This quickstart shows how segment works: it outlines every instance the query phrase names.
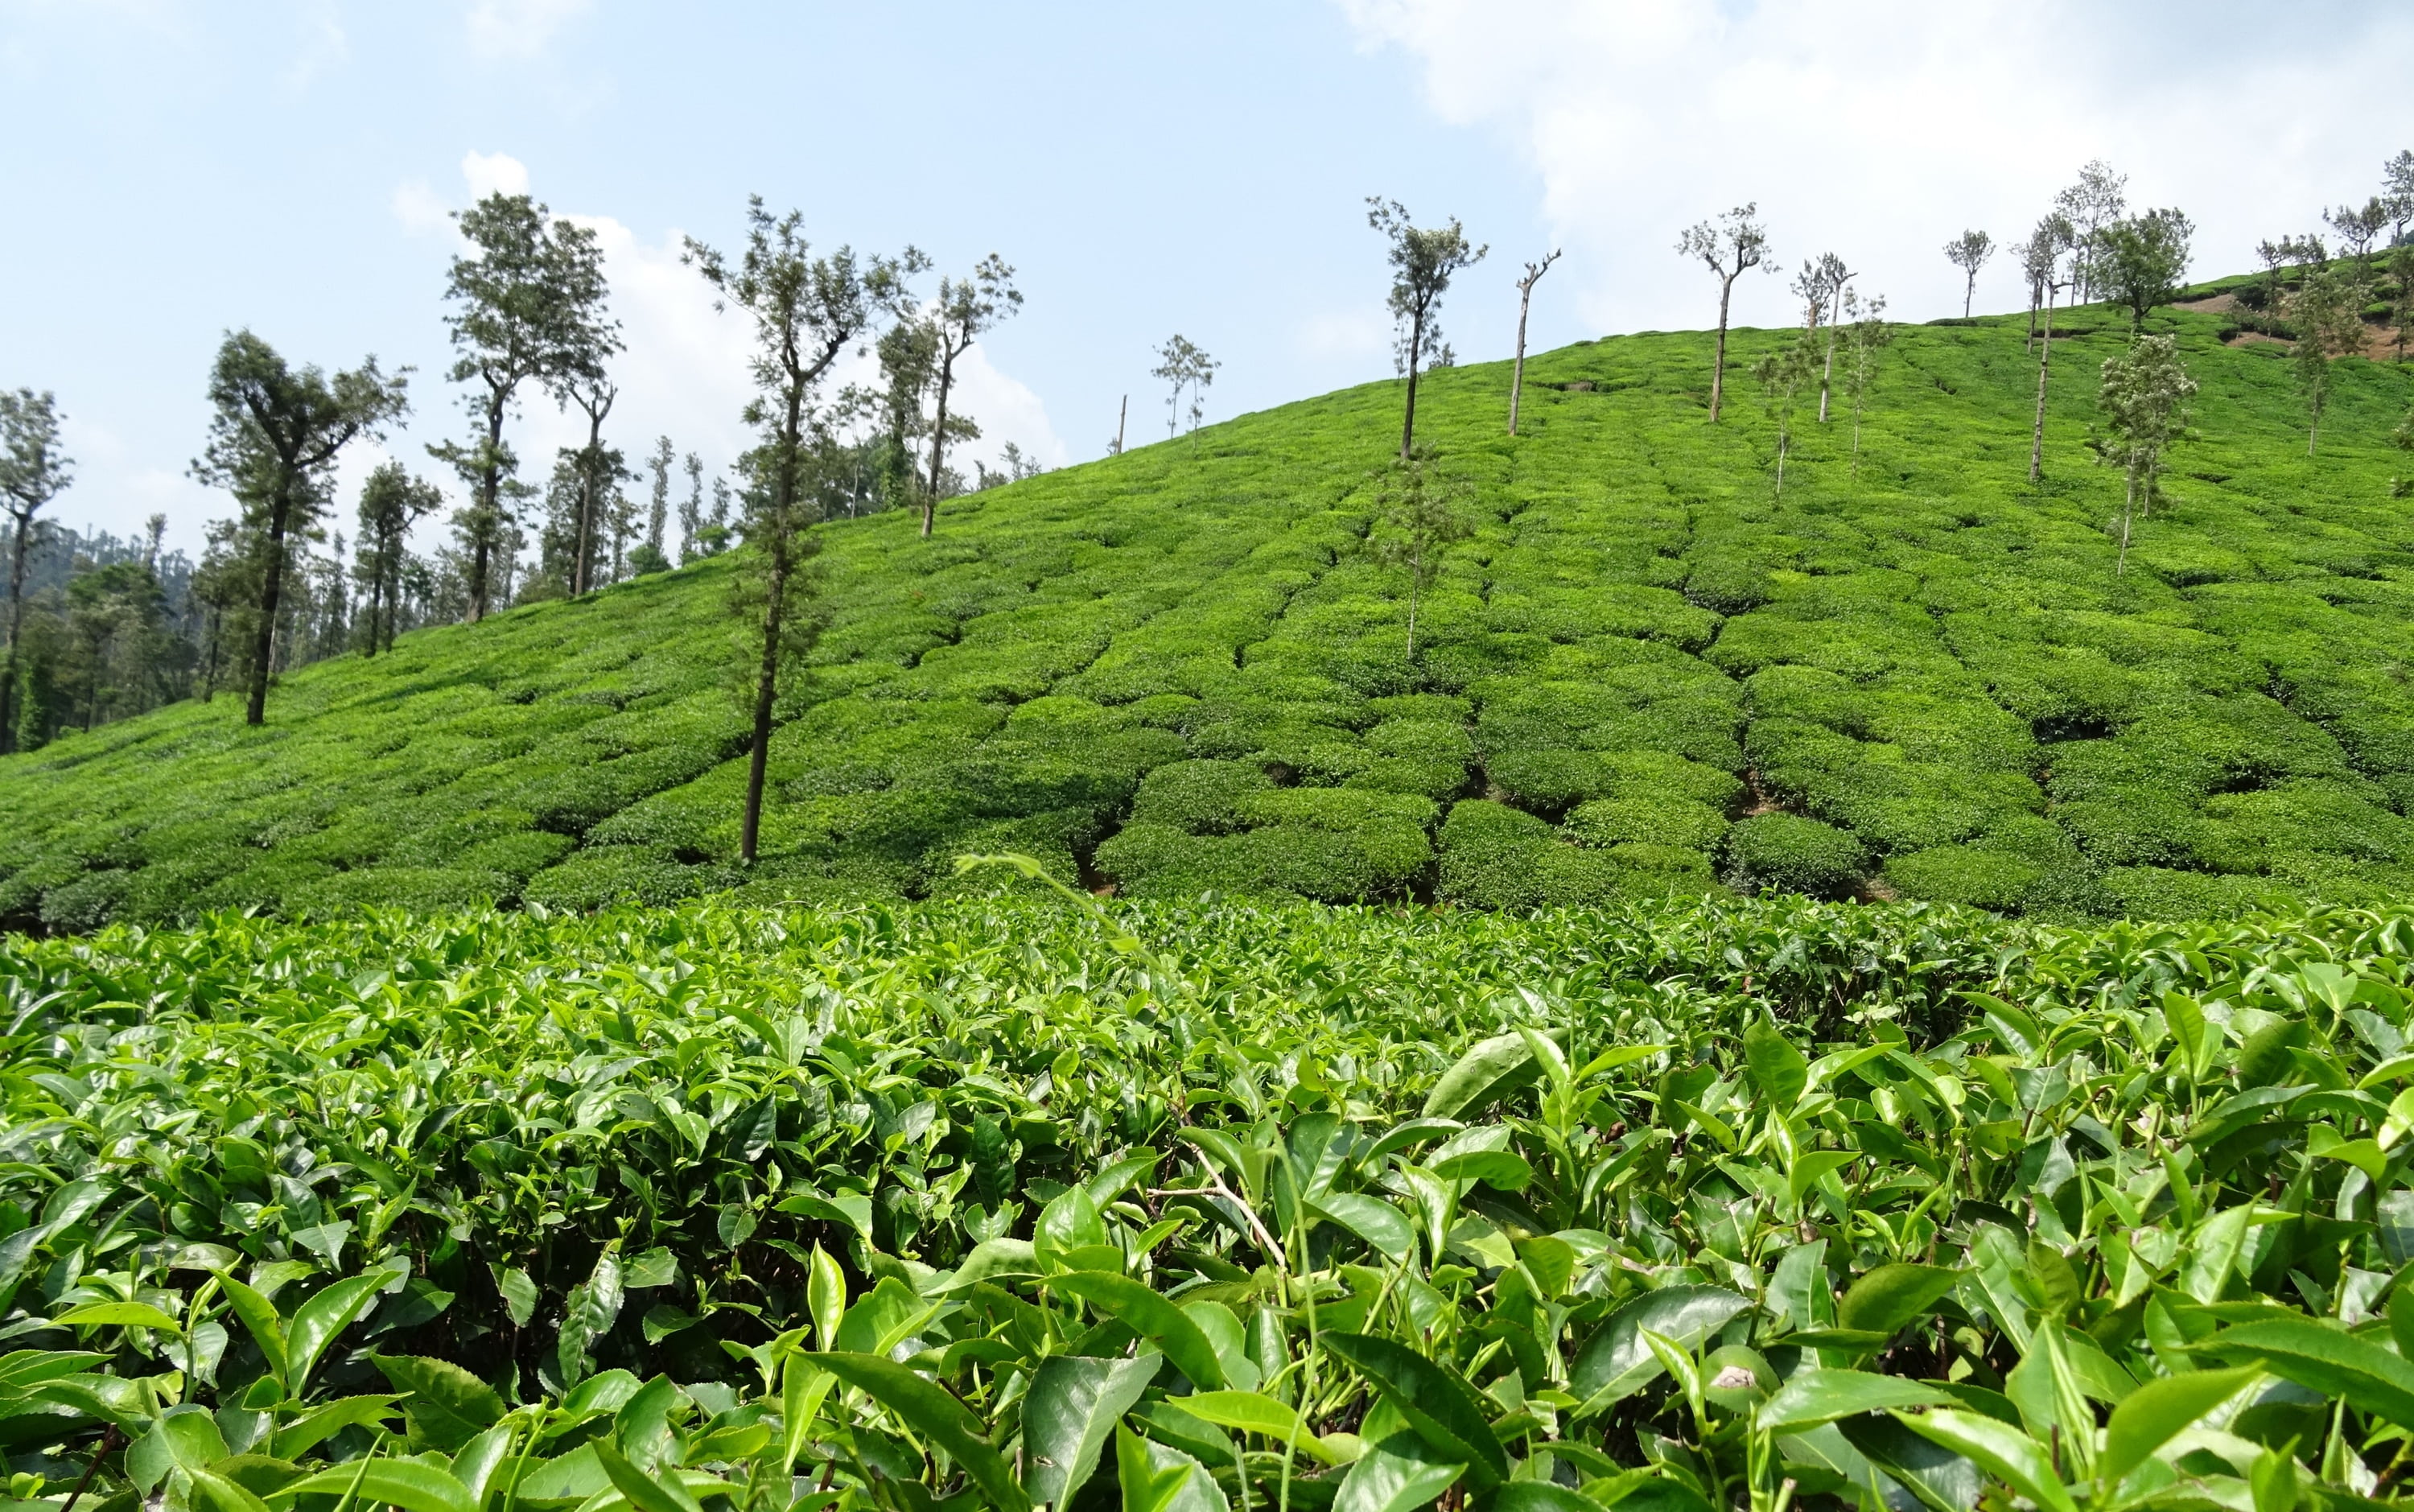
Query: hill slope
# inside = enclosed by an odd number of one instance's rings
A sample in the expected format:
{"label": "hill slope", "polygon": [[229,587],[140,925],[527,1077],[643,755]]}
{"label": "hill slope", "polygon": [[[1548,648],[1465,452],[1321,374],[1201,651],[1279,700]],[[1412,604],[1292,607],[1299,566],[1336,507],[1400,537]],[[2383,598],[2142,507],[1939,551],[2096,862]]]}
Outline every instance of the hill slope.
{"label": "hill slope", "polygon": [[[283,681],[263,730],[246,730],[234,701],[179,706],[0,762],[0,921],[69,928],[255,904],[290,910],[520,899],[576,906],[741,887],[777,896],[916,895],[954,887],[946,861],[964,849],[1019,849],[1133,896],[1267,890],[1336,900],[1420,894],[1505,906],[1759,884],[1951,900],[2040,912],[2205,912],[2272,891],[2351,898],[2414,889],[2414,531],[2389,494],[2389,432],[2414,395],[2407,372],[2350,359],[2314,461],[2281,348],[2223,345],[2218,316],[2169,314],[2203,390],[2163,509],[2140,525],[2124,578],[2106,529],[2120,486],[2084,449],[2097,363],[2123,339],[2116,317],[2089,309],[2057,359],[2045,484],[2025,481],[2034,369],[2018,316],[1905,329],[1885,361],[1852,476],[1849,419],[1802,426],[1781,503],[1772,500],[1773,429],[1737,382],[1724,424],[1706,424],[1707,337],[1653,333],[1580,345],[1529,360],[1523,437],[1501,436],[1505,364],[1439,372],[1422,391],[1421,427],[1480,528],[1452,550],[1406,655],[1407,579],[1370,551],[1378,468],[1396,437],[1397,383],[1369,384],[947,504],[931,542],[902,514],[827,526],[830,627],[782,711],[761,866],[734,870],[742,733],[725,561],[405,639],[391,656],[316,665]],[[1737,371],[1779,335],[1741,333]]]}

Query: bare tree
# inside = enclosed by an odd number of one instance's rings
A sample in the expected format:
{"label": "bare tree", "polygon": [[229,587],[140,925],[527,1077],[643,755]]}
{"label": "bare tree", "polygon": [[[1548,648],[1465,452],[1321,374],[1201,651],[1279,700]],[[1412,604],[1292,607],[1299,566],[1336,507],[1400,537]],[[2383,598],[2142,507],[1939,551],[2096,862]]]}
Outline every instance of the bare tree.
{"label": "bare tree", "polygon": [[1680,256],[1702,261],[1721,282],[1709,411],[1711,424],[1719,420],[1722,402],[1723,374],[1733,283],[1747,270],[1765,265],[1776,272],[1765,228],[1756,221],[1756,203],[1748,203],[1690,228],[1681,234],[1675,249]]}
{"label": "bare tree", "polygon": [[1974,283],[1980,270],[1992,255],[1995,247],[1989,232],[1978,230],[1966,230],[1961,235],[1945,245],[1944,253],[1951,262],[1965,272],[1965,320],[1971,315],[1974,295]]}
{"label": "bare tree", "polygon": [[1368,197],[1368,224],[1387,237],[1393,279],[1387,303],[1400,328],[1395,343],[1395,362],[1408,380],[1400,457],[1405,461],[1411,457],[1419,371],[1430,359],[1433,366],[1448,366],[1449,353],[1434,313],[1455,274],[1482,261],[1489,247],[1470,245],[1455,217],[1443,227],[1425,229],[1415,227],[1405,206],[1398,202]]}
{"label": "bare tree", "polygon": [[1516,433],[1522,387],[1522,375],[1526,351],[1528,309],[1533,288],[1561,255],[1561,250],[1554,248],[1541,262],[1526,262],[1523,275],[1517,281],[1520,297],[1520,310],[1517,330],[1508,427],[1508,434],[1513,437]]}

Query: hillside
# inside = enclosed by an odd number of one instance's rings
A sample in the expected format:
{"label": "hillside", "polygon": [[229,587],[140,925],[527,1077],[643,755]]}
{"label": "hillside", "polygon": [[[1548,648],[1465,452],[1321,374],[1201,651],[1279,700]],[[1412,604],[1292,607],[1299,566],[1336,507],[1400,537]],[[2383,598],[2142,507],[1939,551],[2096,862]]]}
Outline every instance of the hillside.
{"label": "hillside", "polygon": [[521,901],[573,906],[735,889],[771,897],[917,896],[957,889],[948,860],[963,850],[1020,850],[1129,897],[1270,891],[1336,901],[1409,896],[1512,907],[1741,886],[1948,900],[2045,915],[2214,912],[2272,893],[2356,900],[2414,890],[2414,531],[2388,485],[2405,460],[2385,442],[2414,393],[2407,371],[2350,358],[2313,460],[2284,349],[2224,342],[2219,314],[2166,314],[2203,389],[2163,508],[2140,524],[2123,577],[2107,528],[2121,485],[2085,448],[2097,365],[2123,337],[2118,317],[2084,309],[2056,356],[2046,483],[2025,481],[2034,374],[2019,316],[1905,328],[1885,360],[1853,476],[1849,420],[1801,426],[1781,503],[1771,502],[1774,434],[1740,373],[1779,334],[1740,333],[1727,422],[1706,425],[1707,337],[1644,333],[1529,359],[1523,437],[1501,436],[1506,365],[1441,371],[1423,389],[1421,436],[1468,487],[1475,534],[1453,547],[1406,656],[1407,578],[1369,550],[1378,469],[1396,437],[1398,384],[1372,383],[946,504],[930,542],[901,514],[826,526],[827,630],[782,711],[761,865],[734,869],[742,738],[726,560],[405,639],[392,655],[317,665],[283,680],[263,729],[246,730],[236,700],[182,705],[0,761],[0,922],[69,929],[235,906],[302,911]]}

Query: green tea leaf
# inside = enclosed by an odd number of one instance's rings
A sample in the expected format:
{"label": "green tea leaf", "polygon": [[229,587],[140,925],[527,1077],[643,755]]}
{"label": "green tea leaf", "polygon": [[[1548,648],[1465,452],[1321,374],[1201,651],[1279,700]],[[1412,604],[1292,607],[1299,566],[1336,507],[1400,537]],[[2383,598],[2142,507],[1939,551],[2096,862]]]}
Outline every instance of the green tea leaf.
{"label": "green tea leaf", "polygon": [[982,1435],[977,1423],[951,1393],[915,1370],[881,1357],[828,1352],[808,1355],[816,1365],[859,1389],[953,1458],[995,1506],[1006,1512],[1028,1512],[1029,1501],[994,1447]]}
{"label": "green tea leaf", "polygon": [[1465,1461],[1472,1484],[1485,1489],[1508,1478],[1509,1466],[1505,1452],[1493,1433],[1479,1395],[1453,1370],[1395,1340],[1361,1333],[1333,1332],[1321,1335],[1322,1345],[1360,1370],[1438,1452]]}
{"label": "green tea leaf", "polygon": [[1033,1502],[1063,1506],[1086,1483],[1125,1413],[1138,1401],[1156,1373],[1160,1357],[1151,1353],[1135,1359],[1096,1359],[1065,1355],[1050,1355],[1034,1372],[1021,1409],[1024,1462],[1023,1488]]}

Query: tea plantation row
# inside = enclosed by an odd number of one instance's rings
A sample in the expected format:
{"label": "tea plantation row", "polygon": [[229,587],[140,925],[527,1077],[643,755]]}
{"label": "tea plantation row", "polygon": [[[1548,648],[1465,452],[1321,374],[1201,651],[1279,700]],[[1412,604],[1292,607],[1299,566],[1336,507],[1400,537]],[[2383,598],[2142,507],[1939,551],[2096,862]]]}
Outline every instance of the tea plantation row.
{"label": "tea plantation row", "polygon": [[2024,478],[2034,368],[2018,318],[1908,328],[1888,353],[1855,463],[1849,418],[1801,427],[1782,502],[1772,500],[1770,427],[1744,403],[1706,424],[1706,337],[1647,334],[1576,346],[1531,361],[1525,436],[1502,438],[1499,367],[1438,372],[1421,413],[1475,533],[1452,548],[1406,654],[1407,576],[1381,565],[1378,468],[1395,424],[1396,385],[1372,384],[947,504],[932,541],[896,516],[824,526],[827,628],[782,711],[761,865],[734,869],[743,767],[726,561],[406,639],[390,656],[316,666],[285,680],[260,731],[224,704],[173,708],[0,763],[0,920],[63,930],[248,906],[311,914],[384,903],[430,909],[523,900],[575,908],[740,889],[753,899],[909,898],[947,892],[953,854],[1012,848],[1130,897],[1292,894],[1332,901],[1418,897],[1498,908],[1763,889],[1952,901],[2049,917],[2218,914],[2278,896],[2374,901],[2414,881],[2414,718],[2407,527],[2387,438],[2414,396],[2405,369],[2346,360],[2318,457],[2308,458],[2288,363],[2273,344],[2225,345],[2216,316],[2168,315],[2204,389],[2162,506],[2139,526],[2124,576],[2107,530],[2121,487],[2085,450],[2095,364],[2125,337],[2121,323],[2086,310],[2060,346],[2044,485]]}
{"label": "tea plantation row", "polygon": [[13,1508],[566,1512],[1080,1507],[1689,1512],[1995,1506],[2340,1511],[2396,1500],[2414,1427],[2414,917],[2335,911],[2198,928],[2060,930],[1948,910],[1787,901],[1515,917],[1281,907],[1106,911],[988,905],[781,914],[725,906],[290,925],[222,916],[195,930],[0,943],[0,1426]]}

